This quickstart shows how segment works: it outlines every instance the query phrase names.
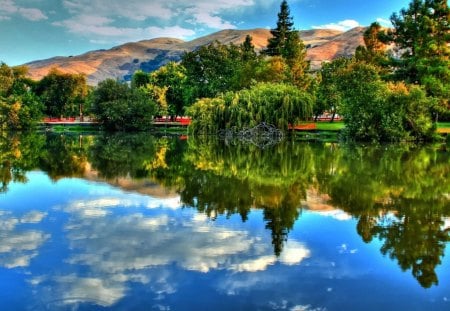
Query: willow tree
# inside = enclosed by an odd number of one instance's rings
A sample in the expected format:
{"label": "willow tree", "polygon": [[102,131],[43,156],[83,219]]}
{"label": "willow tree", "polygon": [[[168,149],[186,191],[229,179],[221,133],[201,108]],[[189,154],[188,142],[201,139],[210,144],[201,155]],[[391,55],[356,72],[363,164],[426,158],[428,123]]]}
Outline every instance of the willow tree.
{"label": "willow tree", "polygon": [[312,116],[313,99],[311,95],[293,85],[288,84],[266,83],[260,83],[248,89],[246,89],[236,92],[229,92],[214,99],[206,99],[200,100],[188,109],[188,113],[193,119],[191,126],[192,133],[215,134],[218,130],[225,129],[235,129],[240,130],[244,128],[253,127],[263,122],[273,125],[282,130],[288,130],[289,126]]}

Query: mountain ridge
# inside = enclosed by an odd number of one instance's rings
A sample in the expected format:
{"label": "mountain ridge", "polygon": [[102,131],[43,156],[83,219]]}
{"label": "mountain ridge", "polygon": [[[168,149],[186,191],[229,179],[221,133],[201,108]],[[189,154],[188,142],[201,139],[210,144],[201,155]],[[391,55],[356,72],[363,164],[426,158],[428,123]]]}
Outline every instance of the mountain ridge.
{"label": "mountain ridge", "polygon": [[[192,51],[202,46],[218,41],[224,44],[241,44],[247,35],[252,35],[254,47],[259,51],[266,47],[267,41],[271,36],[270,30],[261,28],[246,30],[223,30],[189,41],[173,38],[164,37],[125,43],[108,49],[94,50],[79,55],[66,57],[58,56],[47,59],[34,61],[24,64],[29,67],[29,77],[37,81],[45,76],[53,67],[63,72],[74,74],[86,74],[89,85],[95,85],[99,82],[108,78],[123,80],[129,80],[132,74],[139,69],[147,72],[155,70],[170,61],[179,61],[184,53]],[[307,48],[307,58],[311,63],[311,68],[316,71],[323,62],[332,60],[341,56],[350,56],[354,54],[357,46],[364,44],[363,35],[365,28],[357,27],[345,32],[336,30],[318,29],[300,31],[300,35]]]}

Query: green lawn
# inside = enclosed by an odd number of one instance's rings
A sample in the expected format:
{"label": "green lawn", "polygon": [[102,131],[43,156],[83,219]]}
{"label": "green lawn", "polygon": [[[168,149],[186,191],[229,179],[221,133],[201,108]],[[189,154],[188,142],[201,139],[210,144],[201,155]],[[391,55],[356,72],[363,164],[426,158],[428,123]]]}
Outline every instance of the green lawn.
{"label": "green lawn", "polygon": [[438,122],[437,124],[437,128],[450,128],[450,122]]}
{"label": "green lawn", "polygon": [[[342,130],[345,126],[344,122],[340,121],[336,122],[331,122],[333,123],[327,122],[317,122],[316,125],[317,130],[326,131],[338,131]],[[447,128],[445,129],[450,129],[450,122],[438,122],[437,124],[437,128],[440,129]]]}
{"label": "green lawn", "polygon": [[344,122],[338,121],[340,122],[317,122],[316,125],[317,130],[324,131],[339,131],[343,129],[345,125]]}

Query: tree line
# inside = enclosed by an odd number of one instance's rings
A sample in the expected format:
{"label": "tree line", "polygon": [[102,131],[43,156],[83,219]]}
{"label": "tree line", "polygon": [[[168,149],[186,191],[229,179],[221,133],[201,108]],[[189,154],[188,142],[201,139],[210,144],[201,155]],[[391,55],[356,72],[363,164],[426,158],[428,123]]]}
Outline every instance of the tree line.
{"label": "tree line", "polygon": [[148,130],[154,116],[171,116],[190,115],[193,120],[191,127],[193,133],[216,134],[219,130],[247,128],[261,122],[271,123],[284,130],[291,124],[319,116],[326,111],[343,116],[346,124],[343,136],[349,140],[374,141],[427,140],[434,138],[436,120],[450,120],[450,11],[446,0],[412,0],[408,7],[391,16],[392,28],[385,28],[374,22],[364,33],[364,46],[359,46],[353,58],[340,58],[324,64],[318,72],[311,72],[306,57],[306,48],[295,28],[288,4],[285,0],[281,2],[276,25],[265,49],[258,54],[249,35],[241,45],[215,42],[184,54],[179,63],[171,62],[153,72],[136,71],[130,84],[109,79],[92,88],[87,86],[85,76],[61,73],[54,69],[40,81],[34,82],[26,77],[26,67],[10,67],[2,63],[0,67],[0,129],[27,130],[44,116],[78,116],[91,115],[101,122],[106,130]]}

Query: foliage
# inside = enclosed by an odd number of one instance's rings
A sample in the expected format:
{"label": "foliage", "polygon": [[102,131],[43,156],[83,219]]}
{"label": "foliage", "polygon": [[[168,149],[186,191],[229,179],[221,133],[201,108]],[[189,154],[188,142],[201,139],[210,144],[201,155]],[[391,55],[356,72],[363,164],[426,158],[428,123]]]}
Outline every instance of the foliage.
{"label": "foliage", "polygon": [[38,99],[31,90],[32,82],[26,78],[27,68],[22,66],[16,67],[10,67],[1,62],[0,67],[0,129],[17,130],[23,131],[33,128],[40,119],[42,115],[42,106]]}
{"label": "foliage", "polygon": [[185,68],[181,65],[173,62],[169,62],[169,63],[150,74],[149,82],[160,88],[166,88],[165,95],[165,100],[167,104],[166,108],[168,113],[172,116],[180,116],[184,114],[185,97],[186,81],[186,72]]}
{"label": "foliage", "polygon": [[132,77],[131,86],[133,88],[145,87],[146,85],[150,83],[150,76],[146,73],[141,70],[137,70],[133,75]]}
{"label": "foliage", "polygon": [[343,134],[349,140],[372,141],[428,140],[433,137],[434,128],[429,110],[433,105],[433,101],[418,87],[401,84],[389,84],[381,80],[378,68],[370,64],[353,60],[338,60],[322,69],[323,78],[318,97],[322,102],[336,104],[339,112],[343,117],[346,125]]}
{"label": "foliage", "polygon": [[280,129],[284,130],[288,129],[289,124],[294,124],[301,119],[305,119],[311,116],[313,101],[311,96],[307,93],[291,85],[285,84],[259,83],[249,89],[245,89],[238,92],[229,92],[217,98],[200,100],[188,109],[188,113],[193,119],[190,128],[194,134],[212,134],[216,133],[221,129],[241,129],[249,127],[253,127],[263,122],[274,125]]}
{"label": "foliage", "polygon": [[186,105],[190,105],[198,99],[214,97],[221,93],[229,91],[236,91],[250,86],[255,78],[256,70],[261,59],[257,56],[251,41],[251,37],[247,37],[243,44],[239,46],[233,44],[227,45],[216,42],[209,45],[200,47],[198,50],[187,53],[183,56],[181,64],[186,70],[186,80],[184,97]]}
{"label": "foliage", "polygon": [[390,17],[394,28],[386,34],[386,41],[395,43],[397,47],[400,58],[393,59],[392,63],[395,67],[394,78],[409,83],[420,84],[424,86],[428,94],[440,99],[440,106],[436,106],[434,110],[437,113],[447,112],[450,107],[450,11],[447,0],[412,0],[407,9],[402,9],[399,14],[395,13]]}
{"label": "foliage", "polygon": [[38,160],[45,141],[44,137],[33,132],[21,133],[16,132],[12,133],[0,132],[0,193],[3,193],[7,191],[10,182],[18,182],[23,183],[27,182],[26,173],[38,167]]}
{"label": "foliage", "polygon": [[37,97],[32,92],[28,92],[21,95],[12,95],[4,99],[0,98],[0,128],[5,128],[11,130],[25,131],[34,128],[37,123],[41,118],[43,108]]}
{"label": "foliage", "polygon": [[58,117],[67,116],[74,116],[82,114],[83,106],[86,100],[88,91],[85,76],[81,74],[73,74],[63,73],[53,68],[44,78],[37,83],[35,90],[45,108],[45,115]]}
{"label": "foliage", "polygon": [[[374,22],[365,30],[364,35],[364,46],[360,46],[356,49],[355,54],[355,58],[360,61],[368,62],[369,63],[380,67],[381,71],[381,67],[387,67],[388,65],[387,45],[383,42],[382,37],[383,33],[383,29],[378,22]],[[387,74],[388,69],[384,69],[382,72]]]}
{"label": "foliage", "polygon": [[314,114],[316,118],[320,115],[327,111],[332,113],[332,122],[334,118],[337,112],[340,108],[343,100],[342,95],[339,91],[338,88],[340,80],[340,74],[344,68],[348,66],[351,62],[351,59],[343,58],[339,58],[331,62],[323,64],[323,65],[319,73],[320,81],[317,91],[316,101],[314,108]]}
{"label": "foliage", "polygon": [[[309,64],[306,60],[306,48],[297,31],[293,27],[293,19],[292,19],[287,1],[283,0],[280,6],[280,11],[278,14],[277,27],[271,30],[272,38],[269,38],[267,47],[264,53],[270,56],[281,56],[289,67],[288,76],[288,81],[304,89],[308,87],[310,80],[306,74],[309,69]],[[279,80],[275,82],[280,82],[283,80]]]}
{"label": "foliage", "polygon": [[91,100],[92,102],[92,110],[96,117],[103,125],[108,130],[126,130],[130,131],[137,130],[145,130],[150,128],[156,111],[156,104],[145,93],[142,89],[130,88],[128,85],[109,79],[100,83],[93,92]]}
{"label": "foliage", "polygon": [[424,288],[428,288],[437,283],[436,267],[440,264],[450,237],[449,232],[444,225],[443,220],[450,212],[450,207],[447,193],[450,189],[449,176],[448,156],[438,148],[417,148],[406,145],[389,145],[369,148],[360,146],[339,148],[326,155],[315,157],[319,161],[316,165],[321,192],[331,196],[330,204],[343,209],[358,220],[357,229],[363,240],[368,243],[377,237],[382,243],[380,251],[392,259],[397,261],[402,270],[411,269],[412,274]]}
{"label": "foliage", "polygon": [[277,26],[270,31],[273,37],[269,38],[267,47],[265,51],[266,54],[272,56],[281,56],[286,57],[289,52],[287,48],[292,46],[290,40],[294,39],[291,33],[299,34],[293,30],[293,25],[294,25],[292,17],[290,15],[290,10],[286,0],[283,0],[280,6],[280,11],[278,14]]}
{"label": "foliage", "polygon": [[238,72],[240,67],[240,53],[238,47],[234,45],[224,45],[218,42],[209,45],[200,47],[198,50],[184,54],[181,64],[186,68],[187,82],[187,86],[190,92],[188,102],[193,102],[197,99],[208,97],[214,97],[219,93],[238,89],[236,82],[236,72]]}

